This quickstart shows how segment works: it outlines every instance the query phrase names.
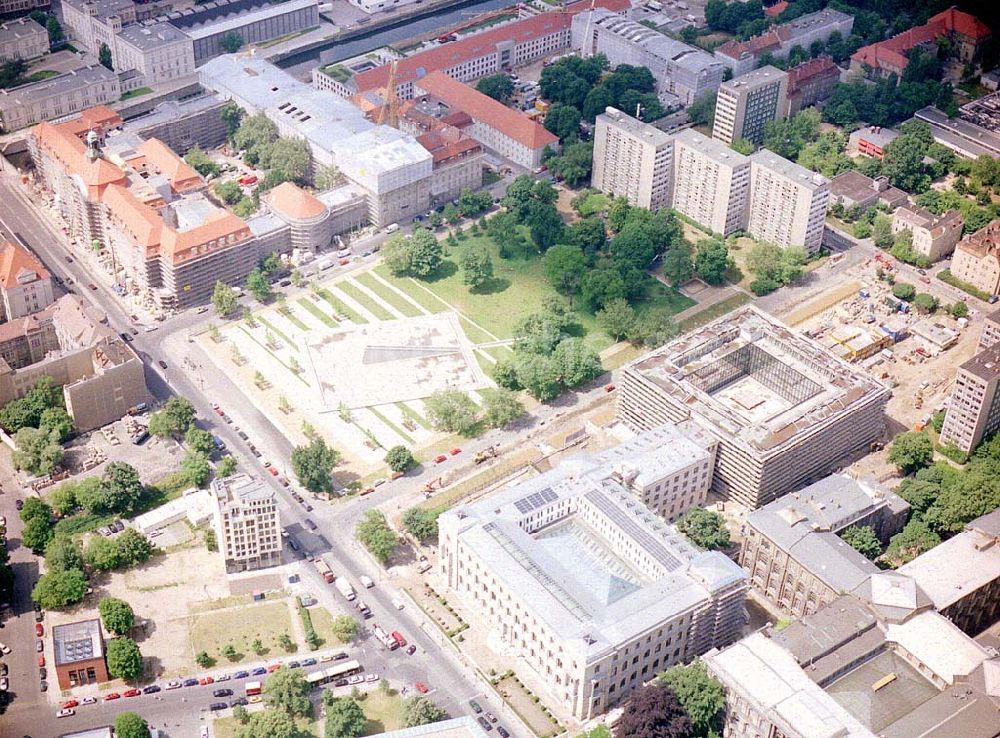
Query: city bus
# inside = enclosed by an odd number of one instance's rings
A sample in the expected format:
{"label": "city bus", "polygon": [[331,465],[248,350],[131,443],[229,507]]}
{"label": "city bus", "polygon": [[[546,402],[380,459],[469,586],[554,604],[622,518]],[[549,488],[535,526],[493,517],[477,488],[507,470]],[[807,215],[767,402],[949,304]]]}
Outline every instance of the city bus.
{"label": "city bus", "polygon": [[360,663],[356,660],[349,660],[330,667],[312,672],[306,675],[306,681],[312,687],[317,687],[351,675],[356,674],[362,671]]}

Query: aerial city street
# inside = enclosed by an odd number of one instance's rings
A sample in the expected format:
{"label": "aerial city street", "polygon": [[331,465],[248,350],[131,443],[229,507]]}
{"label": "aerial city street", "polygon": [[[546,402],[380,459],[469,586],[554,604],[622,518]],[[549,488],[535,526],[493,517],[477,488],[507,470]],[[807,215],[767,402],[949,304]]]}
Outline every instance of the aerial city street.
{"label": "aerial city street", "polygon": [[0,0],[0,737],[9,738],[1000,738],[1000,36],[1000,6],[978,0],[148,0]]}

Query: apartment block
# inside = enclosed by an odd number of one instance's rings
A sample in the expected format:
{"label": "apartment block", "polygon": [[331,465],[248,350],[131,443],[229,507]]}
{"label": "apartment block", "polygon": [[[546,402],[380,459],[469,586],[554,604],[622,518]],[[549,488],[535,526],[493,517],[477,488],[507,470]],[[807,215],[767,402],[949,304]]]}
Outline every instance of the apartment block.
{"label": "apartment block", "polygon": [[971,453],[985,437],[1000,428],[1000,398],[997,391],[997,386],[1000,379],[1000,345],[993,345],[960,365],[957,371],[940,438],[942,444],[953,444],[966,454]]}
{"label": "apartment block", "polygon": [[26,17],[22,17],[0,24],[0,62],[22,59],[26,60],[41,56],[49,52],[49,40],[47,30],[35,21]]}
{"label": "apartment block", "polygon": [[845,40],[850,36],[854,20],[853,16],[828,8],[807,14],[786,23],[774,27],[762,35],[753,37],[745,41],[734,40],[724,43],[715,50],[715,58],[731,70],[734,77],[745,74],[755,69],[765,54],[778,58],[786,58],[795,45],[807,50],[816,39],[825,42],[836,32]]}
{"label": "apartment block", "polygon": [[172,82],[192,75],[195,70],[195,60],[192,39],[169,23],[161,22],[149,25],[133,25],[122,29],[116,36],[112,54],[115,71],[135,70],[141,77],[141,84],[150,86]]}
{"label": "apartment block", "polygon": [[961,213],[957,210],[952,210],[938,216],[923,208],[911,205],[907,205],[896,210],[892,217],[892,229],[893,235],[908,229],[912,234],[912,249],[933,262],[945,257],[953,252],[956,245],[962,236],[963,220]]}
{"label": "apartment block", "polygon": [[719,89],[712,137],[729,145],[740,138],[758,144],[762,142],[765,125],[770,121],[784,117],[788,108],[787,97],[788,73],[768,65],[723,83]]}
{"label": "apartment block", "polygon": [[487,148],[527,169],[534,169],[540,166],[545,149],[559,150],[559,139],[540,124],[520,111],[511,108],[440,71],[435,71],[427,74],[417,82],[414,90],[416,103],[421,107],[437,108],[442,114],[464,113],[469,117],[471,124],[463,129],[465,133]]}
{"label": "apartment block", "polygon": [[761,150],[750,156],[750,192],[745,229],[756,239],[773,243],[781,247],[803,247],[808,255],[820,251],[826,214],[829,203],[831,187],[828,179],[765,149]]}
{"label": "apartment block", "polygon": [[715,232],[726,235],[743,228],[751,181],[751,160],[716,140],[707,138],[691,129],[686,129],[674,135],[673,173],[670,186],[672,205],[675,209]]}
{"label": "apartment block", "polygon": [[281,529],[276,493],[266,484],[245,474],[239,474],[212,480],[210,488],[216,503],[214,525],[219,548],[224,558],[227,572],[240,572],[280,565],[282,544],[280,535]]}
{"label": "apartment block", "polygon": [[968,635],[974,637],[1000,620],[1000,510],[995,510],[968,523],[962,532],[946,540],[899,568],[898,572],[911,578],[931,599],[935,609]]}
{"label": "apartment block", "polygon": [[40,122],[70,116],[85,109],[119,101],[122,91],[118,75],[100,65],[91,65],[36,82],[9,89],[0,90],[0,126],[4,132],[11,132]]}
{"label": "apartment block", "polygon": [[671,181],[673,174],[673,137],[610,106],[604,113],[598,116],[595,123],[592,180],[592,186],[600,191],[627,199],[631,205],[656,210],[671,205]]}
{"label": "apartment block", "polygon": [[[675,474],[673,465],[635,463],[655,455],[657,448],[669,456],[670,439],[659,439],[654,430],[607,452],[580,456],[534,478],[443,514],[440,519],[440,564],[457,601],[487,620],[504,651],[543,679],[550,697],[579,719],[589,719],[613,707],[661,671],[733,641],[739,635],[747,577],[735,563],[718,552],[698,552],[679,532],[648,509],[628,486],[639,478],[644,486],[663,484]],[[635,478],[616,472],[630,462],[640,468]]]}
{"label": "apartment block", "polygon": [[827,476],[854,454],[869,451],[872,443],[881,439],[885,429],[884,409],[891,392],[882,384],[756,308],[746,306],[637,359],[624,367],[619,383],[618,417],[631,428],[642,429],[690,420],[719,440],[712,490],[724,498],[755,509],[809,483]]}
{"label": "apartment block", "polygon": [[977,347],[977,352],[981,352],[995,345],[1000,342],[1000,309],[990,313],[985,316],[984,324]]}
{"label": "apartment block", "polygon": [[41,262],[30,252],[20,245],[10,241],[0,243],[0,312],[0,319],[9,321],[38,312],[49,306],[54,300],[51,275]]}
{"label": "apartment block", "polygon": [[843,593],[853,591],[880,569],[838,536],[850,526],[871,526],[883,544],[906,523],[909,506],[902,498],[881,488],[874,480],[857,480],[841,475],[833,475],[800,490],[790,493],[748,514],[743,527],[743,544],[740,554],[740,565],[749,574],[751,588],[789,617],[796,618],[811,614],[831,603]]}
{"label": "apartment block", "polygon": [[822,56],[803,63],[788,70],[787,106],[782,117],[791,117],[801,110],[828,98],[834,87],[840,80],[840,70],[830,57]]}
{"label": "apartment block", "polygon": [[998,735],[997,711],[1000,707],[1000,690],[995,679],[1000,663],[995,651],[977,643],[932,609],[924,593],[910,578],[889,572],[881,572],[872,576],[871,592],[865,596],[843,595],[827,606],[779,631],[769,626],[704,659],[710,674],[722,683],[726,694],[724,735],[730,738],[819,738],[913,738],[917,736],[940,738],[994,738]]}
{"label": "apartment block", "polygon": [[996,219],[986,226],[975,232],[967,235],[956,245],[952,261],[951,272],[957,278],[971,285],[982,292],[991,295],[1000,294],[1000,219]]}
{"label": "apartment block", "polygon": [[725,66],[704,50],[684,43],[622,16],[608,9],[598,8],[591,11],[575,14],[571,25],[572,47],[586,57],[600,53],[607,57],[612,67],[622,64],[647,67],[652,73],[660,99],[668,105],[672,104],[689,105],[702,96],[717,91],[723,80]]}

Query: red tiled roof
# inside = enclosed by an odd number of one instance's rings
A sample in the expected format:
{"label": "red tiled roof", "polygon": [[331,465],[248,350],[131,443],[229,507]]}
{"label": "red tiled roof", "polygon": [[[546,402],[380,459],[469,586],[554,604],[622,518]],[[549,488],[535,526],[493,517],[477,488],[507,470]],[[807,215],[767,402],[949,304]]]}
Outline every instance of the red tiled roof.
{"label": "red tiled roof", "polygon": [[92,161],[87,157],[86,148],[76,133],[76,120],[61,124],[41,123],[32,129],[31,134],[43,148],[47,149],[53,157],[57,159],[70,174],[78,175],[89,188],[93,188],[92,194],[96,197],[107,184],[126,181],[125,175],[118,167],[103,159]]}
{"label": "red tiled roof", "polygon": [[265,195],[265,199],[272,209],[289,218],[299,220],[307,220],[321,215],[326,211],[326,207],[317,198],[290,182],[283,182]]}
{"label": "red tiled roof", "polygon": [[172,190],[178,194],[203,187],[204,182],[199,174],[180,157],[164,143],[157,139],[150,139],[145,141],[137,147],[137,152],[146,158],[147,162],[157,169],[169,182]]}
{"label": "red tiled roof", "polygon": [[112,184],[105,190],[101,199],[107,208],[111,217],[128,236],[145,250],[146,259],[158,255],[163,225],[162,219],[154,209],[143,203],[126,187],[119,184]]}
{"label": "red tiled roof", "polygon": [[433,165],[437,166],[452,159],[459,158],[471,153],[481,151],[481,145],[475,140],[465,136],[456,128],[449,126],[445,126],[437,130],[430,131],[421,135],[416,138],[417,142],[432,154]]}
{"label": "red tiled roof", "polygon": [[777,31],[773,30],[745,41],[732,40],[718,47],[717,51],[733,59],[738,59],[745,53],[759,55],[779,48],[782,39]]}
{"label": "red tiled roof", "polygon": [[927,24],[911,28],[889,39],[863,47],[852,55],[852,60],[870,67],[898,71],[904,70],[908,62],[905,52],[917,45],[932,42],[937,38],[953,32],[981,41],[991,35],[990,29],[976,17],[952,8],[930,18]]}
{"label": "red tiled roof", "polygon": [[[478,58],[494,52],[499,43],[509,41],[520,44],[562,31],[568,33],[573,15],[593,8],[602,8],[621,13],[630,7],[628,0],[581,0],[565,7],[564,11],[544,13],[517,21],[501,25],[491,30],[475,34],[407,57],[397,62],[396,85],[417,81],[430,72],[447,69],[469,60]],[[354,82],[359,92],[385,87],[388,82],[390,65],[387,64],[355,75]]]}
{"label": "red tiled roof", "polygon": [[9,240],[0,244],[0,284],[5,289],[9,289],[19,285],[18,276],[27,271],[33,272],[37,279],[47,279],[51,276],[39,260],[31,253],[19,245]]}
{"label": "red tiled roof", "polygon": [[781,1],[769,7],[764,8],[764,14],[769,17],[775,18],[776,17],[789,7],[789,3],[785,0],[781,0]]}
{"label": "red tiled roof", "polygon": [[[205,220],[201,225],[186,231],[175,231],[169,228],[164,229],[162,239],[162,254],[176,264],[199,255],[217,250],[230,244],[229,237],[233,237],[232,244],[239,243],[251,238],[251,232],[245,222],[234,214],[220,210]],[[210,246],[210,242],[216,242]]]}
{"label": "red tiled roof", "polygon": [[830,57],[818,57],[818,58],[807,61],[788,70],[788,92],[791,93],[797,90],[801,85],[817,76],[828,74],[839,76],[840,70]]}
{"label": "red tiled roof", "polygon": [[441,100],[451,107],[468,113],[473,119],[486,124],[530,149],[540,149],[547,145],[556,146],[559,138],[520,112],[512,109],[492,98],[454,79],[440,70],[428,74],[418,82],[418,86],[430,95]]}

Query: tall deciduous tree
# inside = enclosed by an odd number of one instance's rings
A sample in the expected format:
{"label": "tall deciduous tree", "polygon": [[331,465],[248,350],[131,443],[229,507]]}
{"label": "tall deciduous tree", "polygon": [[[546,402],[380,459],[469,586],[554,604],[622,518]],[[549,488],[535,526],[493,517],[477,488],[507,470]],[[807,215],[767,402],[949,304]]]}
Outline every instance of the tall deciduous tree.
{"label": "tall deciduous tree", "polygon": [[134,612],[129,604],[123,600],[111,597],[103,597],[99,603],[98,610],[105,629],[117,636],[126,635],[134,625],[135,619]]}
{"label": "tall deciduous tree", "polygon": [[300,669],[282,669],[270,675],[265,683],[263,691],[264,698],[269,707],[280,709],[292,717],[305,716],[311,714],[312,706],[309,698],[310,686]]}
{"label": "tall deciduous tree", "polygon": [[119,637],[109,641],[106,646],[106,659],[109,673],[112,677],[132,681],[138,679],[143,673],[142,655],[135,641],[126,637]]}
{"label": "tall deciduous tree", "polygon": [[693,724],[692,738],[709,738],[722,735],[722,712],[725,706],[725,693],[721,684],[709,675],[703,661],[697,660],[687,665],[678,665],[670,668],[658,677],[657,682],[670,688],[680,702]]}
{"label": "tall deciduous tree", "polygon": [[621,717],[614,725],[614,738],[690,738],[693,730],[693,724],[675,694],[666,686],[648,684],[637,690],[629,700]]}
{"label": "tall deciduous tree", "polygon": [[298,446],[293,450],[291,458],[293,470],[300,483],[308,490],[316,493],[332,491],[333,487],[331,475],[333,469],[339,461],[339,453],[331,447],[321,437],[315,437],[307,446]]}

